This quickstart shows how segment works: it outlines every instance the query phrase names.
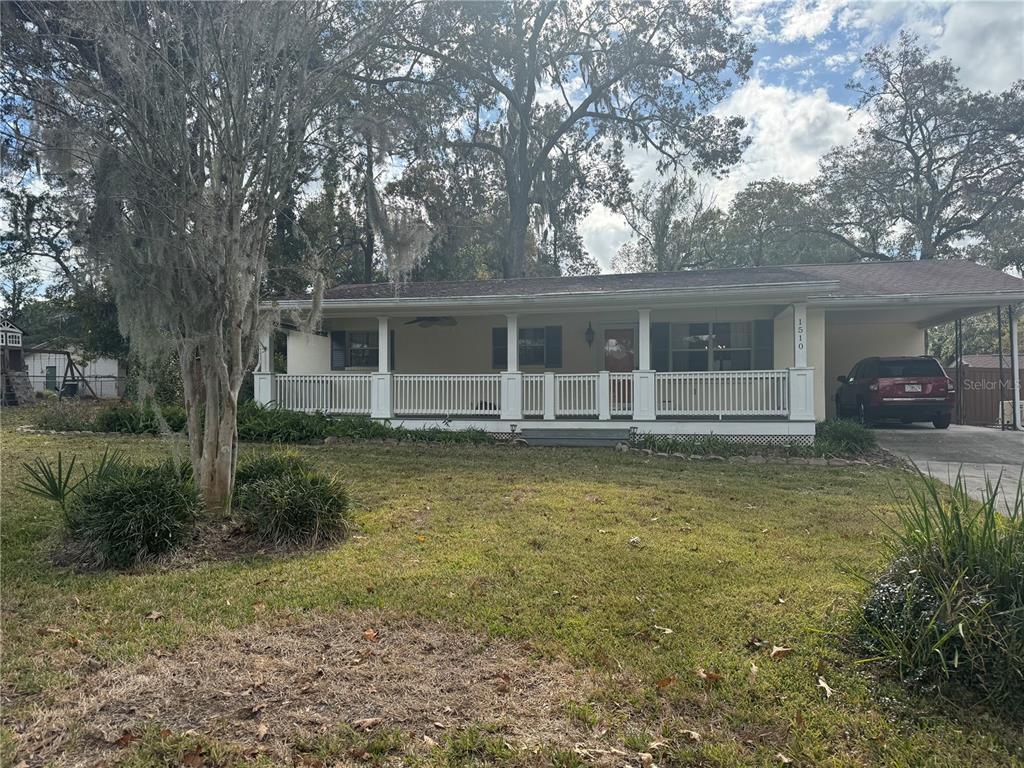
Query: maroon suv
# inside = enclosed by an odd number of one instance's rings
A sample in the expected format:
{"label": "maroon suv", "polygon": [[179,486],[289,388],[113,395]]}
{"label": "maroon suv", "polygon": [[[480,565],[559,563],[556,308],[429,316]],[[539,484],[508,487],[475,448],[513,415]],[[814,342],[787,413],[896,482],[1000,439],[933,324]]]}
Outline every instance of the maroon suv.
{"label": "maroon suv", "polygon": [[838,376],[840,385],[835,396],[836,413],[838,417],[854,417],[865,424],[884,419],[898,420],[904,423],[929,421],[938,429],[946,429],[951,421],[951,414],[955,401],[955,390],[952,382],[938,361],[930,356],[915,357],[871,357],[859,361],[847,376]]}

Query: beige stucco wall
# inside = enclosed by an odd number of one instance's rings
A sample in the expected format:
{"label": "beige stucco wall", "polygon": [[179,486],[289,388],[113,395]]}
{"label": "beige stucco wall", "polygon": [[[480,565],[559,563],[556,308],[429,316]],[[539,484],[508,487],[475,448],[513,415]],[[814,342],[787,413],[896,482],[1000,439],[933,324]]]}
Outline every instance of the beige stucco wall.
{"label": "beige stucco wall", "polygon": [[[825,364],[826,354],[825,319],[823,310],[809,309],[807,313],[807,364],[815,370],[814,386],[815,392],[815,418],[820,421],[826,417],[827,410],[826,397],[827,389],[821,373]],[[774,328],[774,351],[775,369],[793,367],[795,354],[794,343],[793,312],[792,308],[787,308],[775,317]]]}
{"label": "beige stucco wall", "polygon": [[[456,325],[425,327],[407,323],[408,318],[392,318],[390,328],[395,331],[395,371],[401,373],[491,373],[491,328],[506,326],[505,315],[489,316],[458,316]],[[563,341],[563,365],[557,372],[568,373],[593,372],[603,367],[602,345],[605,331],[611,329],[638,328],[637,312],[604,313],[520,314],[519,328],[561,325]],[[330,370],[330,337],[290,332],[287,338],[288,373],[324,373]],[[701,309],[658,310],[652,313],[652,322],[719,322],[770,319],[775,315],[772,307],[715,310]],[[322,330],[378,330],[377,318],[358,318],[338,319],[324,318]],[[594,331],[594,344],[588,347],[584,337],[589,323]],[[522,366],[523,372],[544,372],[543,366]],[[776,345],[776,368],[779,351]]]}
{"label": "beige stucco wall", "polygon": [[827,397],[826,412],[828,416],[834,415],[834,395],[838,386],[837,377],[848,374],[855,363],[864,358],[875,356],[913,356],[925,354],[925,331],[914,323],[896,322],[844,322],[832,321],[826,318],[825,331],[825,356],[823,366]]}

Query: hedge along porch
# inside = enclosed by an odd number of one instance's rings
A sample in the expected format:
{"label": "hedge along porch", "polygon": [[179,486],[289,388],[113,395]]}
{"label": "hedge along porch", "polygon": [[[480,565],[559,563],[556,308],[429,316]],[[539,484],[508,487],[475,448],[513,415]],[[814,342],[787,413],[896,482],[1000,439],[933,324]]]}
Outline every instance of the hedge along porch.
{"label": "hedge along porch", "polygon": [[[735,435],[807,440],[813,435],[814,421],[829,414],[831,371],[846,372],[858,358],[874,354],[924,354],[924,328],[944,318],[985,310],[1000,301],[1024,299],[1020,280],[972,264],[919,262],[728,270],[679,273],[392,285],[341,286],[325,296],[320,332],[287,334],[288,374],[269,374],[270,344],[266,339],[257,384],[257,400],[292,409],[368,415],[415,427],[452,421],[493,431],[516,429],[625,429],[633,425],[643,432]],[[305,309],[310,300],[302,298],[279,303],[281,309]]]}

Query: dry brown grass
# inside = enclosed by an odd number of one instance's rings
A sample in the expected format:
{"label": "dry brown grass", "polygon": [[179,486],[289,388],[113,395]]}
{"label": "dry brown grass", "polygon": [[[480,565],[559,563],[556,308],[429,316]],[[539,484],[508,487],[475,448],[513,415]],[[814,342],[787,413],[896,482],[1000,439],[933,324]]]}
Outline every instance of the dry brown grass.
{"label": "dry brown grass", "polygon": [[84,677],[79,685],[38,706],[14,725],[20,758],[32,765],[86,766],[102,760],[150,723],[178,732],[194,732],[238,746],[241,751],[292,762],[294,741],[373,718],[374,728],[394,727],[410,736],[410,743],[429,744],[422,736],[440,740],[447,731],[479,723],[495,724],[509,740],[522,747],[583,742],[590,736],[565,716],[567,699],[586,695],[588,680],[565,664],[536,660],[527,646],[482,638],[432,623],[366,611],[360,613],[308,617],[271,626],[257,625],[235,632],[223,632],[173,654],[153,654],[129,666],[114,666]]}

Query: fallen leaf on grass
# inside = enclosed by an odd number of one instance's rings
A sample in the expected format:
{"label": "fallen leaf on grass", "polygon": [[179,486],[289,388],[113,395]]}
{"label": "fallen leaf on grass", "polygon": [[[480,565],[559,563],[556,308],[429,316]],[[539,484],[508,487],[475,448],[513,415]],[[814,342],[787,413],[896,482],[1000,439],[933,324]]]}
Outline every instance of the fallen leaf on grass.
{"label": "fallen leaf on grass", "polygon": [[379,725],[382,721],[382,717],[367,717],[369,718],[364,718],[353,721],[352,726],[355,731],[366,732]]}
{"label": "fallen leaf on grass", "polygon": [[792,653],[793,649],[789,647],[773,646],[770,654],[770,658],[778,660],[786,657]]}
{"label": "fallen leaf on grass", "polygon": [[768,643],[762,639],[756,636],[753,636],[746,641],[745,647],[749,650],[761,650],[767,647]]}
{"label": "fallen leaf on grass", "polygon": [[818,675],[817,682],[817,687],[822,688],[826,699],[830,698],[834,692],[832,688],[828,685],[824,678]]}
{"label": "fallen leaf on grass", "polygon": [[781,764],[786,765],[792,764],[793,760],[782,753],[778,752],[775,757]]}
{"label": "fallen leaf on grass", "polygon": [[145,615],[145,619],[152,621],[157,621],[163,618],[163,614],[158,611],[154,610]]}
{"label": "fallen leaf on grass", "polygon": [[380,637],[378,631],[371,627],[363,631],[362,635],[363,639],[369,642],[378,642]]}
{"label": "fallen leaf on grass", "polygon": [[673,634],[673,630],[669,628],[658,625],[654,625],[654,629],[659,631],[666,635]]}
{"label": "fallen leaf on grass", "polygon": [[701,738],[700,734],[693,730],[682,730],[681,734],[687,737],[691,742],[696,743],[700,742]]}
{"label": "fallen leaf on grass", "polygon": [[432,749],[438,746],[438,742],[433,739],[428,735],[424,735],[423,740],[426,746]]}
{"label": "fallen leaf on grass", "polygon": [[642,752],[638,754],[642,768],[653,768],[654,762],[653,755],[646,752]]}
{"label": "fallen leaf on grass", "polygon": [[755,661],[750,661],[750,671],[748,674],[748,683],[753,684],[756,680],[757,675],[759,671],[758,666],[753,662]]}
{"label": "fallen leaf on grass", "polygon": [[674,676],[670,676],[657,680],[656,685],[657,689],[661,690],[673,684],[678,679]]}
{"label": "fallen leaf on grass", "polygon": [[268,725],[261,723],[257,730],[257,741],[263,741],[267,735],[269,731]]}
{"label": "fallen leaf on grass", "polygon": [[709,683],[714,683],[720,681],[723,677],[721,674],[701,668],[696,670],[696,675],[702,680]]}
{"label": "fallen leaf on grass", "polygon": [[182,764],[189,768],[202,768],[205,764],[205,758],[201,751],[196,748],[185,753],[182,757]]}
{"label": "fallen leaf on grass", "polygon": [[139,736],[135,733],[129,730],[125,730],[119,737],[113,739],[111,743],[120,748],[126,747],[139,739]]}

